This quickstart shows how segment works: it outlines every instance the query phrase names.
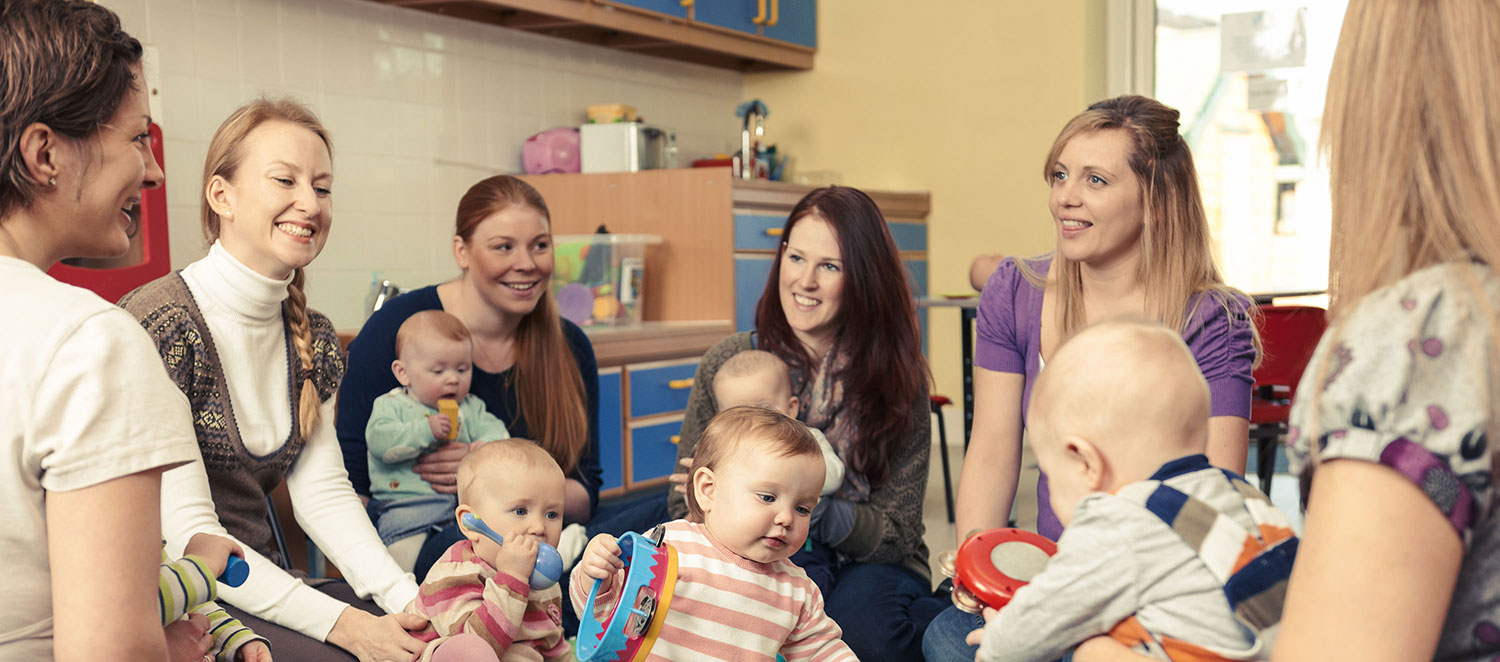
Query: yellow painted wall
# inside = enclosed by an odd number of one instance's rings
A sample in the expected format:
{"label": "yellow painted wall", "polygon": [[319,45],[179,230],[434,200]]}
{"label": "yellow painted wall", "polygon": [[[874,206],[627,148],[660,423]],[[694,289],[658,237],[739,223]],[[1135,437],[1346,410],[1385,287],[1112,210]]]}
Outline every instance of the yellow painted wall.
{"label": "yellow painted wall", "polygon": [[[1033,254],[1051,250],[1054,234],[1047,208],[1042,159],[1062,124],[1104,93],[1104,0],[819,0],[819,49],[812,72],[753,74],[745,78],[745,97],[765,100],[771,112],[766,124],[766,140],[793,157],[793,172],[836,171],[844,185],[875,189],[932,191],[932,210],[929,220],[929,295],[971,291],[967,277],[970,260],[981,253]],[[939,308],[929,318],[929,352],[939,392],[958,400],[961,390],[958,312]]]}

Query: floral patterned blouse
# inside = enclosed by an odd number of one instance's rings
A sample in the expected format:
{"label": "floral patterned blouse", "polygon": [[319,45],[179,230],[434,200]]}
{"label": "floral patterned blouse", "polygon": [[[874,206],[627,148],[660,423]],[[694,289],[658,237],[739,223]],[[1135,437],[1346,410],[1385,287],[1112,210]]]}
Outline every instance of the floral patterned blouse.
{"label": "floral patterned blouse", "polygon": [[1500,407],[1500,374],[1494,374],[1500,307],[1500,275],[1480,264],[1446,263],[1421,270],[1367,296],[1323,338],[1307,369],[1291,412],[1288,440],[1294,474],[1311,462],[1340,458],[1377,462],[1393,469],[1419,486],[1462,538],[1465,554],[1434,660],[1500,661],[1500,522],[1494,515],[1494,452],[1485,436],[1491,418]]}

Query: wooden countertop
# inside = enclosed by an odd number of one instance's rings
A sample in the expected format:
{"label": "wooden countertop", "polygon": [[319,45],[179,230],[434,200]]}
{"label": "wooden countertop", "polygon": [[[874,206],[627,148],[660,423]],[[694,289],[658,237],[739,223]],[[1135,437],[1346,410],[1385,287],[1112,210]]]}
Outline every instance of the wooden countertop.
{"label": "wooden countertop", "polygon": [[[711,321],[689,321],[647,322],[634,326],[608,327],[584,327],[585,332],[592,343],[598,367],[609,367],[642,362],[699,356],[734,331],[732,323],[726,320]],[[339,330],[340,343],[345,349],[358,331]]]}
{"label": "wooden countertop", "polygon": [[601,368],[641,362],[699,356],[734,331],[732,323],[726,320],[710,321],[681,321],[647,322],[634,326],[610,327],[589,327],[584,329],[592,344],[598,364]]}

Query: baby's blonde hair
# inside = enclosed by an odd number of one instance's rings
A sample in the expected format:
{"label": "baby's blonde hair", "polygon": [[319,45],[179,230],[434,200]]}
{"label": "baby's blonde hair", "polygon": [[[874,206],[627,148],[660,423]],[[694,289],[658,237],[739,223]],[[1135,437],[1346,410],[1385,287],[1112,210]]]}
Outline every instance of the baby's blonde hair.
{"label": "baby's blonde hair", "polygon": [[458,318],[451,314],[440,310],[426,310],[414,314],[405,320],[399,328],[395,343],[395,352],[399,359],[404,349],[413,343],[433,338],[439,338],[455,341],[461,341],[468,345],[472,344],[470,331]]}
{"label": "baby's blonde hair", "polygon": [[1186,450],[1205,451],[1210,413],[1210,392],[1196,361],[1179,334],[1160,323],[1144,319],[1118,319],[1089,325],[1064,343],[1049,360],[1034,389],[1028,419],[1050,430],[1052,438],[1076,433],[1096,444],[1121,440],[1145,440],[1132,445],[1130,452],[1149,464],[1160,455],[1168,460]]}
{"label": "baby's blonde hair", "polygon": [[562,471],[550,454],[531,440],[515,438],[486,442],[479,448],[473,450],[461,461],[457,476],[458,498],[461,503],[472,503],[472,499],[477,496],[476,490],[483,492],[486,480],[499,479],[518,471],[553,471],[562,476]]}

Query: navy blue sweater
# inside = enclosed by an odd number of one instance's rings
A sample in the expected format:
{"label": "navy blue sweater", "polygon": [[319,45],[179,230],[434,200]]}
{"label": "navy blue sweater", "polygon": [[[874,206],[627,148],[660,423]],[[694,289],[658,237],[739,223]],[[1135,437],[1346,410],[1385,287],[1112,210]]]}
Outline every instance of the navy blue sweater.
{"label": "navy blue sweater", "polygon": [[[369,496],[368,459],[365,432],[374,399],[400,385],[390,368],[395,357],[395,339],[402,322],[419,311],[443,309],[436,286],[430,286],[395,297],[372,315],[349,346],[348,368],[339,390],[336,428],[350,480],[356,492]],[[581,329],[570,321],[562,319],[564,335],[577,363],[586,392],[588,433],[587,443],[571,476],[588,490],[591,514],[597,505],[602,476],[598,444],[598,388],[597,365],[590,341]],[[512,437],[530,438],[527,424],[520,410],[511,370],[500,373],[490,373],[474,367],[470,392],[483,399],[487,409],[504,423]]]}

